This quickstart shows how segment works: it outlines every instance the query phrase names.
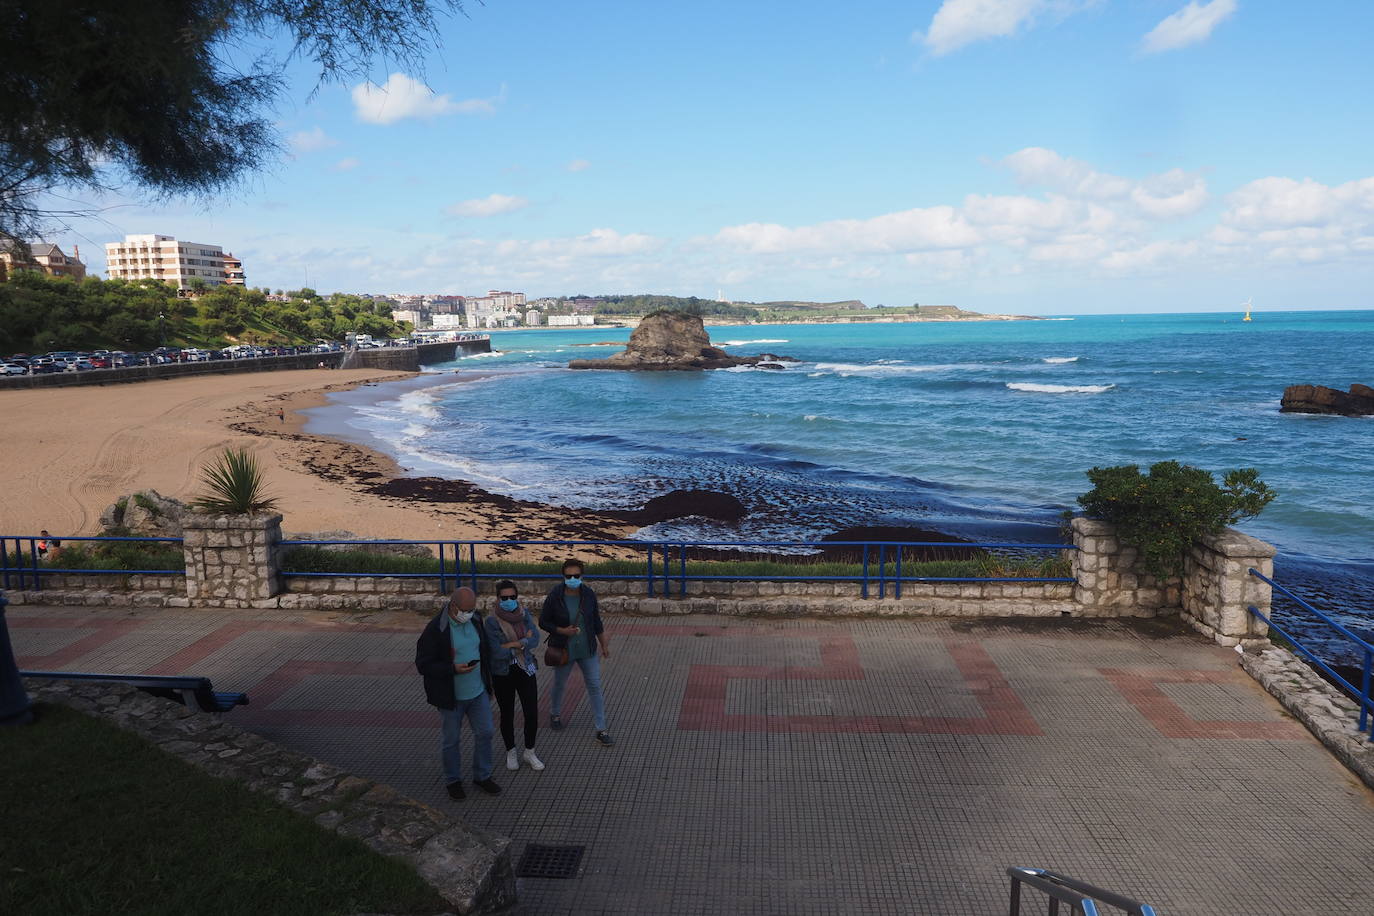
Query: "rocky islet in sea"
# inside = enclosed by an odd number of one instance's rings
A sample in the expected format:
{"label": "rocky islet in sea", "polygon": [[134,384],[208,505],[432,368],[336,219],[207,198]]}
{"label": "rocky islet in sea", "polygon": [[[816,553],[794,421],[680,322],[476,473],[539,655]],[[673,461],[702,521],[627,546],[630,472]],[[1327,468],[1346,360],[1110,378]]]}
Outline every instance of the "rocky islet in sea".
{"label": "rocky islet in sea", "polygon": [[604,359],[576,359],[569,362],[569,369],[589,369],[645,371],[693,371],[750,366],[768,369],[782,369],[785,362],[797,362],[789,357],[770,354],[750,356],[734,356],[712,345],[701,317],[678,311],[660,311],[646,316],[632,333],[624,351]]}

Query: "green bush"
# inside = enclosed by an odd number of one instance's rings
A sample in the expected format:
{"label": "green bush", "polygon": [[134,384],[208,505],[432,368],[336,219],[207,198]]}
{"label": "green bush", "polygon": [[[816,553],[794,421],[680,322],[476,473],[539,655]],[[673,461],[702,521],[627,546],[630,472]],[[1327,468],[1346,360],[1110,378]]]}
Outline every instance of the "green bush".
{"label": "green bush", "polygon": [[1226,471],[1220,486],[1209,471],[1167,460],[1150,466],[1149,473],[1142,475],[1138,466],[1095,467],[1086,473],[1094,487],[1078,499],[1087,515],[1113,524],[1121,540],[1139,551],[1145,570],[1164,580],[1181,574],[1185,552],[1198,540],[1218,533],[1237,521],[1257,516],[1276,494],[1259,479],[1256,468]]}
{"label": "green bush", "polygon": [[[184,554],[180,544],[168,542],[87,542],[70,542],[39,563],[41,568],[121,571],[138,570],[184,570]],[[27,567],[31,560],[29,554],[10,551],[9,560],[13,566]]]}

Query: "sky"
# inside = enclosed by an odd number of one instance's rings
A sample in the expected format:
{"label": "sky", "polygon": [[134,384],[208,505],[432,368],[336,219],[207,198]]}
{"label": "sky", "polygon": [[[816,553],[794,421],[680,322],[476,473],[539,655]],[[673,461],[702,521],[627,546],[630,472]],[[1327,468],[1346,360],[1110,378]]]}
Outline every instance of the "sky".
{"label": "sky", "polygon": [[379,62],[371,78],[315,89],[314,70],[294,64],[275,116],[287,152],[274,167],[213,202],[154,203],[109,194],[102,215],[55,239],[103,271],[103,244],[127,233],[159,233],[222,246],[243,259],[249,285],[353,292],[478,294],[504,288],[533,296],[647,292],[754,301],[860,299],[871,305],[950,304],[979,311],[1045,314],[1230,310],[1252,296],[1256,309],[1374,308],[1373,4],[1339,0],[972,0],[824,3],[704,0],[688,4],[488,0],[442,22],[442,44],[415,73]]}

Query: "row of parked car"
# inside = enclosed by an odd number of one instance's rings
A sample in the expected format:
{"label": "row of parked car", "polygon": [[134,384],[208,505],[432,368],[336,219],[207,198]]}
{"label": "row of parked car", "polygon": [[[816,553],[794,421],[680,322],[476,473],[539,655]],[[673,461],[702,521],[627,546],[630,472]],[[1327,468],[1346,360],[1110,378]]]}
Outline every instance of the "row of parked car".
{"label": "row of parked car", "polygon": [[335,352],[345,349],[341,343],[331,342],[305,346],[285,346],[257,347],[245,345],[219,349],[160,347],[150,351],[131,352],[105,350],[85,351],[52,351],[40,356],[16,354],[0,362],[0,376],[33,375],[61,372],[81,372],[102,369],[153,365],[182,362],[196,362]]}

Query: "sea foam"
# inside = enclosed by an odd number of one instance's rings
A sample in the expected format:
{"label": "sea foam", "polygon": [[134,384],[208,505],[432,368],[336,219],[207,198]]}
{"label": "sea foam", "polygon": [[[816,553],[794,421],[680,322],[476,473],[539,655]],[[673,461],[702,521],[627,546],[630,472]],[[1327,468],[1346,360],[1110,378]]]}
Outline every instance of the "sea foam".
{"label": "sea foam", "polygon": [[732,340],[720,342],[718,346],[738,346],[754,344],[788,343],[788,339],[755,339],[751,340]]}
{"label": "sea foam", "polygon": [[1076,362],[1081,358],[1077,356],[1071,357],[1053,357],[1043,358],[1043,362],[1051,364],[1060,364]]}
{"label": "sea foam", "polygon": [[1114,384],[1102,385],[1089,385],[1077,386],[1025,383],[1007,383],[1006,387],[1012,390],[1029,392],[1062,394],[1060,393],[1093,394],[1105,392],[1116,387]]}

